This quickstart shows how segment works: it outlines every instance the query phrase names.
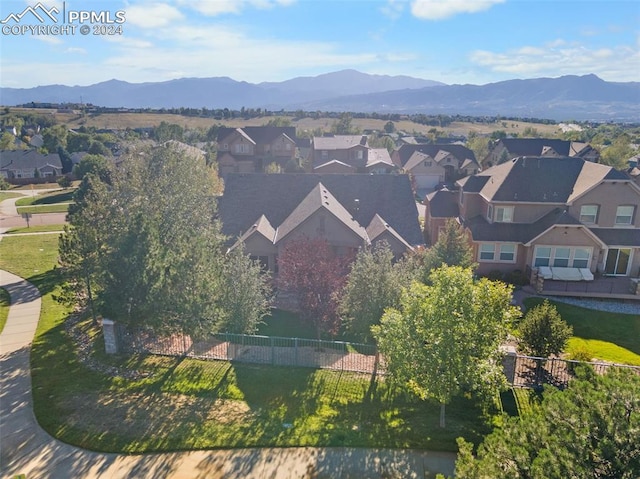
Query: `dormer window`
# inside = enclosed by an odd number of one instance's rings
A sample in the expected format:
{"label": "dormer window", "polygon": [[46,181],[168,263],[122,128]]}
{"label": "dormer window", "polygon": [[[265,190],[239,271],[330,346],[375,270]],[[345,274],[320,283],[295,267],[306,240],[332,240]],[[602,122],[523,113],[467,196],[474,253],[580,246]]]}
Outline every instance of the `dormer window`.
{"label": "dormer window", "polygon": [[432,162],[429,160],[425,160],[424,162],[424,166],[427,167],[428,167],[432,166]]}

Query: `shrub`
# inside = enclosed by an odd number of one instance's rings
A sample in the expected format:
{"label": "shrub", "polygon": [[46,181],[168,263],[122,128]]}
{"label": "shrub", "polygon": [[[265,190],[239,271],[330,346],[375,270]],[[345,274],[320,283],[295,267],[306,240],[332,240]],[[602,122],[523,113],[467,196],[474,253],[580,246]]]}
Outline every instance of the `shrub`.
{"label": "shrub", "polygon": [[494,281],[502,281],[504,278],[502,271],[498,270],[492,270],[486,275],[487,279]]}
{"label": "shrub", "polygon": [[520,338],[527,352],[535,356],[546,357],[559,354],[566,346],[568,340],[574,330],[562,319],[555,306],[546,299],[543,303],[528,311],[520,325]]}

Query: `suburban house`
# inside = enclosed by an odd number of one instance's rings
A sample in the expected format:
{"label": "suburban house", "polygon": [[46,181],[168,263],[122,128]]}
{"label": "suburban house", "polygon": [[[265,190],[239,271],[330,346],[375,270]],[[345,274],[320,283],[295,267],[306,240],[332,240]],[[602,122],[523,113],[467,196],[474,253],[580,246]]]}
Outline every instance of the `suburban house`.
{"label": "suburban house", "polygon": [[533,138],[506,138],[498,140],[486,157],[482,161],[482,166],[487,168],[521,156],[574,157],[580,158],[586,161],[599,162],[600,155],[598,151],[587,143],[555,139]]}
{"label": "suburban house", "polygon": [[24,179],[50,177],[56,177],[62,175],[62,164],[58,154],[42,154],[34,150],[4,150],[0,152],[0,176],[9,180],[16,179]]}
{"label": "suburban house", "polygon": [[224,175],[231,173],[262,173],[273,162],[283,169],[296,158],[296,131],[294,127],[248,126],[240,128],[221,128],[218,132],[217,140],[218,148],[217,159],[219,166],[219,174]]}
{"label": "suburban house", "polygon": [[458,191],[442,191],[426,196],[425,235],[433,242],[447,217],[456,218],[468,233],[473,246],[479,274],[487,274],[496,271],[511,273],[517,270],[531,277],[536,274],[544,279],[572,281],[591,281],[595,276],[638,278],[640,269],[640,188],[625,172],[575,157],[519,157],[457,181]]}
{"label": "suburban house", "polygon": [[360,173],[383,174],[392,172],[395,168],[387,150],[370,148],[368,144],[368,139],[366,135],[333,135],[329,136],[314,137],[311,144],[310,157],[309,163],[313,173],[320,173],[324,174],[331,173]]}
{"label": "suburban house", "polygon": [[394,164],[412,177],[415,184],[416,190],[421,190],[425,192],[433,190],[436,186],[442,183],[451,183],[460,178],[477,173],[480,169],[473,152],[464,146],[457,144],[405,144],[393,152],[392,159]]}
{"label": "suburban house", "polygon": [[218,206],[223,232],[229,239],[231,250],[242,245],[251,256],[260,260],[264,267],[274,273],[278,272],[277,260],[279,252],[290,239],[302,237],[325,238],[337,254],[346,254],[357,251],[361,247],[374,244],[382,240],[386,241],[397,256],[423,243],[416,206],[407,177],[402,175],[353,175],[281,174],[277,175],[261,174],[229,174],[226,179],[224,194],[219,200]]}

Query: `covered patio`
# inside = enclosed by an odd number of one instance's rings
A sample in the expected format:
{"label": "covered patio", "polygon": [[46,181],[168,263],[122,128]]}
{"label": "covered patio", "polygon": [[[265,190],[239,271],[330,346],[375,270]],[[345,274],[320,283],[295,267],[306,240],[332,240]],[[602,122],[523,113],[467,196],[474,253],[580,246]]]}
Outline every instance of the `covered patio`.
{"label": "covered patio", "polygon": [[570,281],[552,280],[548,279],[543,281],[541,290],[537,288],[538,292],[546,295],[555,296],[588,297],[593,298],[619,299],[640,301],[640,295],[637,294],[639,278],[600,276],[591,281]]}

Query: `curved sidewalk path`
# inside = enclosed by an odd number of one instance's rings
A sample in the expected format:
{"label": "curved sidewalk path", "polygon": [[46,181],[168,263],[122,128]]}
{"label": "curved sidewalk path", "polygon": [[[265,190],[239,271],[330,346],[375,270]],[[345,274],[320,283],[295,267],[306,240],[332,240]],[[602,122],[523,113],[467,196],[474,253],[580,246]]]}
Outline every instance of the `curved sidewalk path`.
{"label": "curved sidewalk path", "polygon": [[11,297],[11,306],[7,322],[0,338],[0,477],[8,479],[23,473],[27,479],[54,478],[66,479],[71,478],[136,478],[233,479],[376,478],[390,477],[417,478],[435,477],[436,472],[453,475],[455,454],[410,450],[380,450],[349,448],[282,448],[221,450],[131,455],[90,452],[64,443],[53,438],[40,428],[34,416],[31,396],[30,347],[40,315],[41,299],[38,290],[26,280],[0,269],[0,286],[8,291]]}

